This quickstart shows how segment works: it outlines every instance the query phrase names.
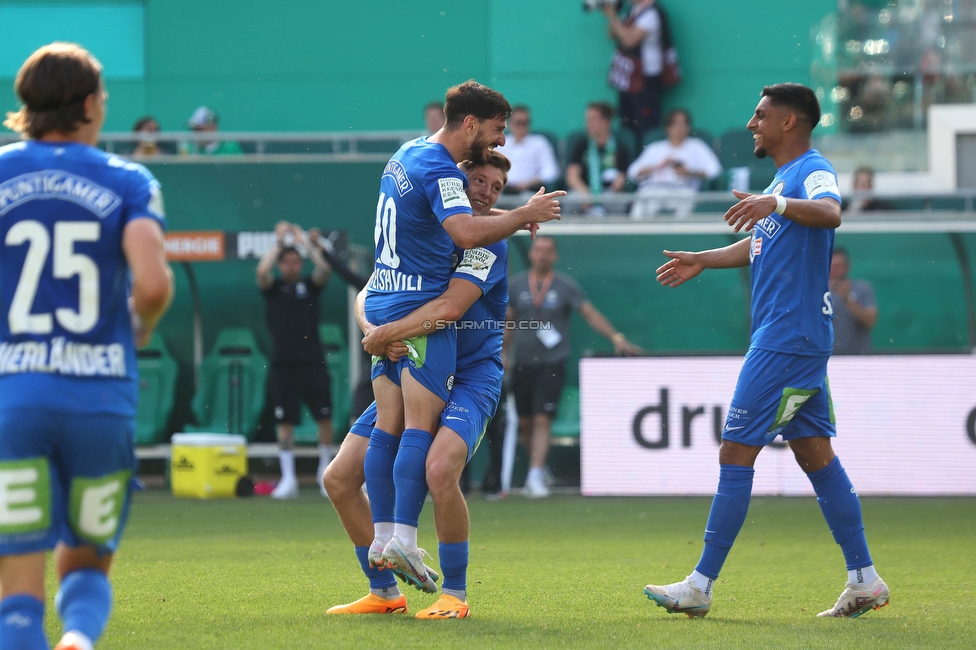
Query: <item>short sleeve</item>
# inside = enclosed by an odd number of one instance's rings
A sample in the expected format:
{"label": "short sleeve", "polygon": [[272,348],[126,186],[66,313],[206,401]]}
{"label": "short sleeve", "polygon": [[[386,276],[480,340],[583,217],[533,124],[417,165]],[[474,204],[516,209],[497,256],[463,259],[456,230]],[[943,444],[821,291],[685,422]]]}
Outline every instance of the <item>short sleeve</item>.
{"label": "short sleeve", "polygon": [[653,35],[659,28],[660,24],[659,16],[657,11],[651,11],[645,10],[634,22],[634,26],[649,35]]}
{"label": "short sleeve", "polygon": [[566,285],[566,294],[567,302],[573,310],[579,310],[587,299],[585,293],[577,282],[572,278],[568,276],[562,275],[562,278]]}
{"label": "short sleeve", "polygon": [[452,278],[463,279],[473,283],[481,289],[483,295],[488,293],[506,274],[506,260],[501,247],[505,247],[505,241],[489,246],[465,250]]}
{"label": "short sleeve", "polygon": [[126,224],[135,219],[142,218],[149,218],[155,220],[165,231],[165,211],[161,187],[159,183],[148,170],[141,166],[130,163],[131,167],[128,171],[130,175],[127,196],[125,197],[124,218]]}
{"label": "short sleeve", "polygon": [[808,199],[832,198],[839,203],[842,201],[839,190],[836,174],[827,161],[821,158],[813,160],[803,166],[799,179],[803,192],[803,196]]}
{"label": "short sleeve", "polygon": [[466,191],[468,181],[466,176],[456,167],[440,165],[430,169],[424,176],[424,187],[434,215],[440,223],[450,216],[464,213],[471,214],[472,210]]}
{"label": "short sleeve", "polygon": [[872,285],[866,281],[855,281],[852,292],[857,303],[866,308],[871,308],[876,306],[876,301]]}

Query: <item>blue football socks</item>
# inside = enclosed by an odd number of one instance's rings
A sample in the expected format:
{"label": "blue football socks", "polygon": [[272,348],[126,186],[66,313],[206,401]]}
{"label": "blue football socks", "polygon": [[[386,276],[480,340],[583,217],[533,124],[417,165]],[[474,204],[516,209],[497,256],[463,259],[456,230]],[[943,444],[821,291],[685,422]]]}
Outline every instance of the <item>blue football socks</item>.
{"label": "blue football socks", "polygon": [[818,502],[835,541],[841,546],[848,570],[852,571],[872,565],[865,534],[861,509],[858,496],[838,458],[836,456],[825,468],[807,475],[818,497]]}
{"label": "blue football socks", "polygon": [[373,522],[393,522],[396,499],[396,491],[394,483],[393,470],[400,439],[375,427],[371,434],[364,462],[365,481],[369,498]]}
{"label": "blue football socks", "polygon": [[30,650],[48,650],[49,646],[45,636],[43,626],[45,604],[31,595],[21,594],[6,597],[0,600],[0,647]]}
{"label": "blue football socks", "polygon": [[65,632],[74,631],[84,633],[94,644],[101,635],[108,621],[112,606],[112,590],[106,574],[94,569],[79,569],[71,572],[64,578],[55,599],[55,607],[62,620]]}
{"label": "blue football socks", "polygon": [[719,485],[710,510],[704,537],[705,546],[695,571],[713,580],[717,579],[732,546],[745,520],[748,510],[751,494],[755,468],[729,464],[721,464],[720,469]]}
{"label": "blue football socks", "polygon": [[370,566],[368,559],[369,546],[355,546],[355,552],[358,560],[365,575],[369,581],[371,593],[386,598],[393,598],[400,595],[395,576],[392,571],[378,569]]}
{"label": "blue football socks", "polygon": [[428,432],[417,429],[407,429],[403,432],[393,469],[393,475],[396,492],[395,522],[416,528],[428,491],[426,479],[426,458],[434,437]]}
{"label": "blue football socks", "polygon": [[469,546],[468,541],[456,543],[440,543],[438,552],[440,567],[443,574],[443,581],[442,592],[456,597],[462,601],[466,601],[466,573],[469,557]]}

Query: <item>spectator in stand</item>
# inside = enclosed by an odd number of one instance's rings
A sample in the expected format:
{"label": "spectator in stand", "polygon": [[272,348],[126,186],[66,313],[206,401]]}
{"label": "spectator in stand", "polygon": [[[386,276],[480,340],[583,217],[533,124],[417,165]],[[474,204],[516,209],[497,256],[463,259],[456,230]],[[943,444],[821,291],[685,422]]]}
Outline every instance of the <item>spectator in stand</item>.
{"label": "spectator in stand", "polygon": [[545,136],[529,132],[531,121],[530,109],[523,104],[513,108],[509,123],[510,136],[504,145],[496,149],[510,159],[512,165],[508,182],[504,191],[508,194],[517,194],[528,191],[535,192],[543,186],[548,186],[558,179],[560,172],[556,157],[551,144]]}
{"label": "spectator in stand", "polygon": [[445,125],[446,119],[442,103],[437,101],[433,101],[425,105],[423,114],[424,118],[425,127],[423,135],[426,136],[432,135],[441,129]]}
{"label": "spectator in stand", "polygon": [[[854,213],[870,211],[881,211],[894,210],[895,206],[887,200],[861,195],[843,202],[842,209],[849,213]],[[867,166],[863,166],[854,171],[853,186],[854,193],[871,193],[874,189],[874,170]]]}
{"label": "spectator in stand", "polygon": [[[229,140],[215,139],[211,141],[194,140],[181,143],[180,153],[192,155],[241,155],[243,151],[239,143]],[[219,127],[219,116],[214,110],[205,106],[201,106],[194,111],[188,122],[189,128],[196,133],[205,133],[216,132]]]}
{"label": "spectator in stand", "polygon": [[641,0],[632,3],[630,11],[622,21],[618,15],[619,4],[607,2],[602,8],[607,18],[609,35],[617,44],[619,54],[628,55],[641,68],[628,75],[610,75],[614,86],[619,90],[618,103],[621,125],[634,131],[638,142],[642,142],[644,132],[659,126],[661,118],[661,96],[664,89],[662,77],[665,67],[665,56],[676,57],[672,47],[670,30],[665,16],[660,6],[653,0]]}
{"label": "spectator in stand", "polygon": [[691,117],[687,110],[678,108],[669,112],[666,118],[666,129],[667,139],[648,144],[640,155],[629,167],[627,173],[628,179],[639,184],[638,199],[631,208],[632,218],[650,217],[658,213],[662,208],[674,210],[675,217],[681,218],[690,213],[695,205],[693,195],[700,190],[703,181],[717,177],[721,171],[721,166],[714,152],[705,142],[696,137],[690,137]]}
{"label": "spectator in stand", "polygon": [[[579,141],[571,152],[566,172],[567,187],[576,195],[594,196],[606,193],[617,193],[623,191],[626,180],[626,172],[631,159],[631,154],[623,144],[618,142],[611,129],[613,109],[607,102],[591,102],[587,107],[585,113],[585,125],[587,137]],[[606,210],[602,206],[594,205],[592,201],[583,200],[583,211],[598,216],[606,214]]]}
{"label": "spectator in stand", "polygon": [[871,349],[871,330],[877,322],[878,313],[873,288],[870,282],[863,280],[853,280],[849,278],[850,262],[848,253],[845,248],[837,247],[833,250],[829,278],[829,285],[833,318],[834,341],[833,354],[868,354]]}
{"label": "spectator in stand", "polygon": [[135,145],[131,155],[134,158],[146,158],[153,157],[162,153],[157,137],[161,129],[156,119],[150,116],[139,118],[133,127],[133,131],[139,138]]}

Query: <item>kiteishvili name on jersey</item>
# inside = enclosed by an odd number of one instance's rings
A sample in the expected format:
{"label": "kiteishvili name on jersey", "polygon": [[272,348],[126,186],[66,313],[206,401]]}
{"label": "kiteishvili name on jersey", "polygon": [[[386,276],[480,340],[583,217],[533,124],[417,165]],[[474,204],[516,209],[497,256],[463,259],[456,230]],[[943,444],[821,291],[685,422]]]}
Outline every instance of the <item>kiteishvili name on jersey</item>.
{"label": "kiteishvili name on jersey", "polygon": [[28,341],[16,343],[0,342],[0,375],[31,372],[37,372],[76,376],[126,377],[125,349],[122,344],[97,345],[69,342],[63,337],[57,337],[51,340],[49,347],[47,342]]}
{"label": "kiteishvili name on jersey", "polygon": [[378,268],[374,272],[369,284],[369,288],[381,292],[418,291],[422,291],[422,283],[423,277],[418,275],[410,275],[391,269]]}

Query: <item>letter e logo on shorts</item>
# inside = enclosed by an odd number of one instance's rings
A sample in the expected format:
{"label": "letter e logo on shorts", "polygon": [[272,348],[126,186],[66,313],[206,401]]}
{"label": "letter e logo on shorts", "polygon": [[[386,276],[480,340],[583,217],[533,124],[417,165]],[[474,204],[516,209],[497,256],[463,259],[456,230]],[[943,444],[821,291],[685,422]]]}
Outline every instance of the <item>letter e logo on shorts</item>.
{"label": "letter e logo on shorts", "polygon": [[127,484],[132,472],[123,471],[96,478],[75,477],[72,482],[70,492],[70,508],[71,524],[74,531],[81,539],[96,545],[101,545],[110,541],[117,534],[122,510],[127,494]]}
{"label": "letter e logo on shorts", "polygon": [[775,420],[769,431],[772,432],[782,428],[789,424],[800,409],[808,400],[819,392],[819,389],[810,390],[790,388],[785,388],[778,409]]}
{"label": "letter e logo on shorts", "polygon": [[49,465],[43,457],[22,460],[10,461],[0,461],[0,536],[24,534],[47,529],[51,522],[50,483]]}

